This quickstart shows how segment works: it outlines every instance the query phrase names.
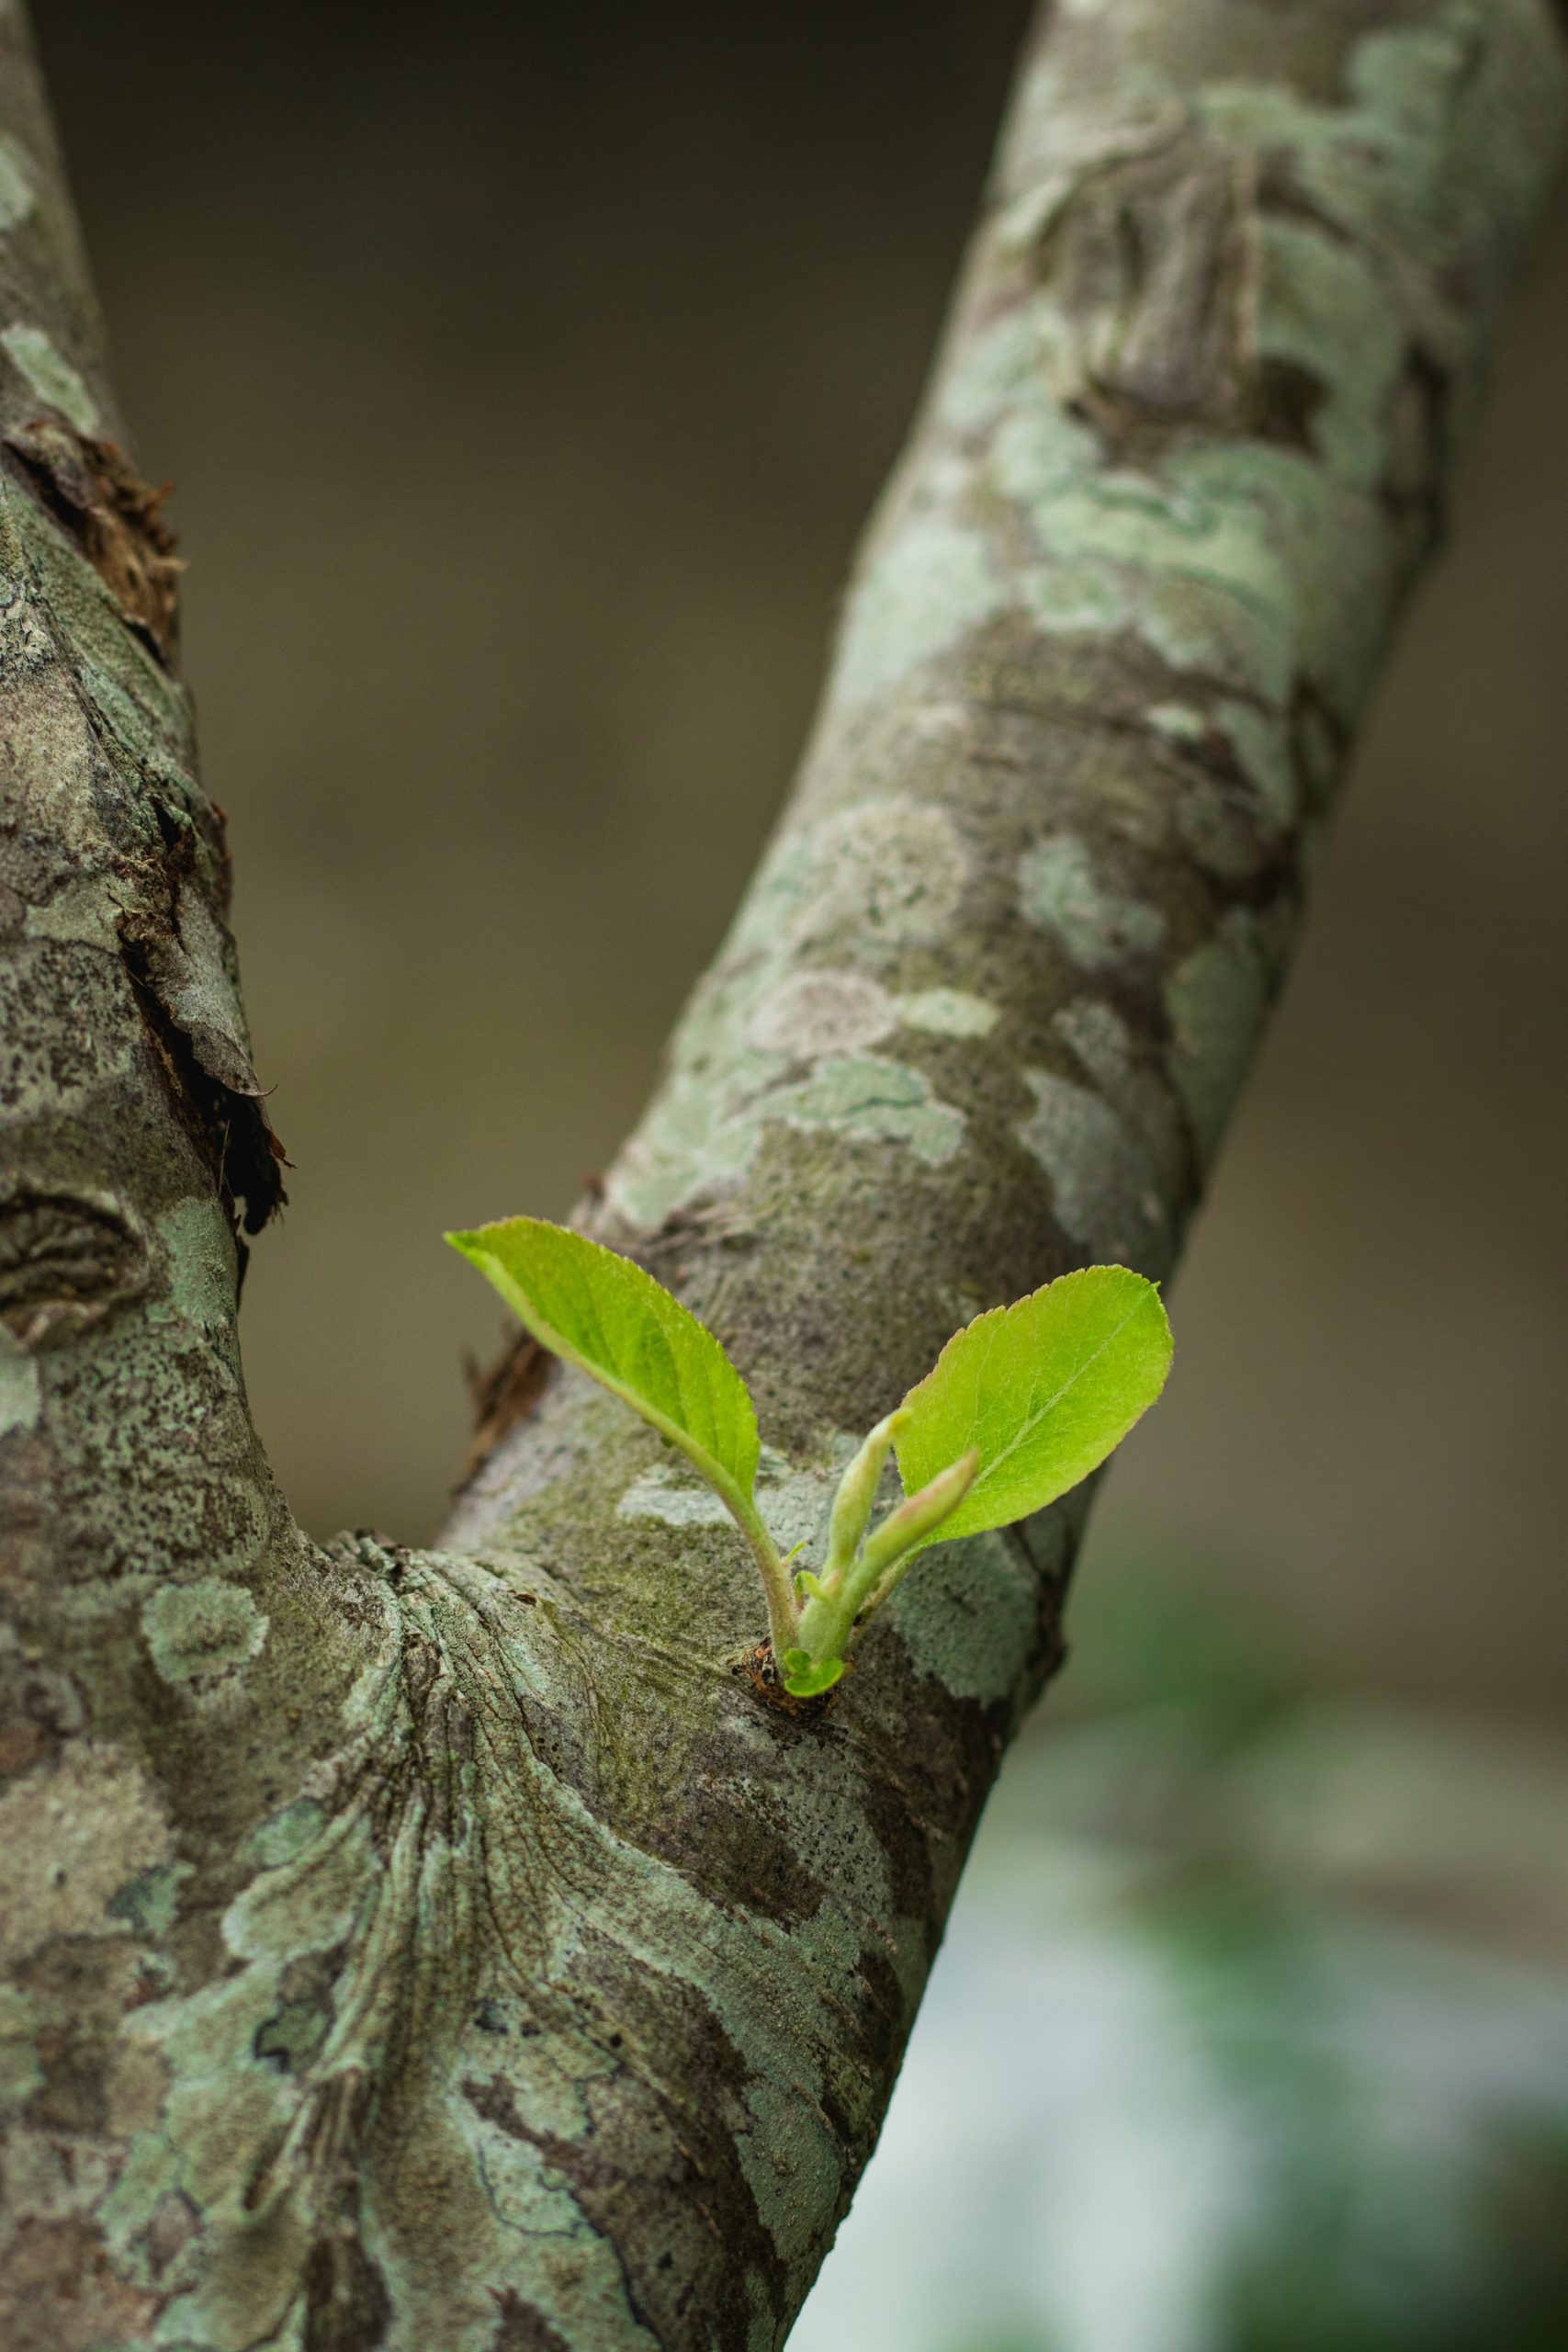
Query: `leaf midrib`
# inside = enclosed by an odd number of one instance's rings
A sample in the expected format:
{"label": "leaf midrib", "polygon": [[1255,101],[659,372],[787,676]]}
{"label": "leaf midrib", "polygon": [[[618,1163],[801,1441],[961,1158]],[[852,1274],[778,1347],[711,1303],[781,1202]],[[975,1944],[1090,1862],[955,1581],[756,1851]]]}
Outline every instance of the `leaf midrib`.
{"label": "leaf midrib", "polygon": [[[1143,1306],[1142,1296],[1133,1301],[1119,1322],[1108,1331],[1089,1356],[1076,1367],[1070,1377],[1038,1408],[1019,1424],[1012,1438],[1000,1452],[984,1463],[970,1497],[982,1493],[1002,1470],[1010,1459],[1116,1340]],[[976,1385],[1000,1329],[1000,1326],[988,1337],[987,1349],[978,1367]]]}

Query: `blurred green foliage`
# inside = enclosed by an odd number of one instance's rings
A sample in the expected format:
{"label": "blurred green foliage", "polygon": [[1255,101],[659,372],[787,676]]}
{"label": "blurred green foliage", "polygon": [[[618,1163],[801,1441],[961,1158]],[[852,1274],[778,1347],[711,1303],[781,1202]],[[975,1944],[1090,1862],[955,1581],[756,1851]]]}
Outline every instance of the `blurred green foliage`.
{"label": "blurred green foliage", "polygon": [[1560,2352],[1568,2340],[1568,1749],[1461,1718],[1398,1710],[1325,1690],[1281,1634],[1197,1573],[1126,1562],[1073,1612],[1083,1660],[1009,1762],[979,1838],[886,2132],[856,2207],[791,2342],[797,2352]]}

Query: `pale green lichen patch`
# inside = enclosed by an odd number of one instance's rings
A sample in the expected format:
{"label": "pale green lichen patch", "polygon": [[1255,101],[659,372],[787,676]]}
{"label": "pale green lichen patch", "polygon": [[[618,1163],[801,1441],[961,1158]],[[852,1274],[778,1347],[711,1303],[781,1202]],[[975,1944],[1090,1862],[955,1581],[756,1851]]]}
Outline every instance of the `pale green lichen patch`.
{"label": "pale green lichen patch", "polygon": [[321,1800],[304,1796],[290,1803],[262,1823],[250,1838],[249,1851],[259,1870],[270,1870],[296,1859],[310,1846],[325,1826],[328,1815]]}
{"label": "pale green lichen patch", "polygon": [[942,1166],[961,1149],[966,1127],[963,1113],[936,1098],[926,1075],[890,1059],[870,1054],[823,1061],[809,1080],[795,1087],[778,1090],[768,1099],[768,1115],[804,1130],[837,1133],[856,1140],[903,1144],[928,1166]]}
{"label": "pale green lichen patch", "polygon": [[1150,954],[1164,937],[1165,922],[1158,909],[1105,885],[1099,877],[1089,848],[1075,837],[1060,833],[1037,843],[1023,854],[1019,865],[1019,902],[1025,918],[1057,939],[1079,966],[1097,970],[1130,956]]}
{"label": "pale green lichen patch", "polygon": [[1154,638],[1157,633],[1155,615],[1139,611],[1139,600],[1111,567],[1081,562],[1072,566],[1044,563],[1030,567],[1022,576],[1023,603],[1027,613],[1047,637],[1110,637],[1124,631]]}
{"label": "pale green lichen patch", "polygon": [[[993,481],[1007,498],[1017,503],[1037,525],[1043,525],[1055,498],[1100,471],[1103,458],[1094,429],[1069,418],[1059,404],[1041,395],[1041,386],[1023,382],[1021,401],[1000,418],[990,445],[990,466]],[[1050,544],[1043,530],[1042,546]]]}
{"label": "pale green lichen patch", "polygon": [[129,1933],[128,1923],[111,1909],[116,1895],[139,1872],[163,1864],[169,1857],[170,1834],[155,1791],[134,1761],[112,1743],[83,1738],[69,1745],[53,1766],[28,1775],[0,1794],[0,1960],[9,1962],[25,1958],[52,1936],[104,1937]]}
{"label": "pale green lichen patch", "polygon": [[1237,598],[1247,608],[1272,616],[1278,628],[1272,641],[1280,666],[1240,680],[1248,699],[1282,710],[1302,678],[1311,681],[1345,724],[1359,716],[1378,659],[1380,616],[1392,607],[1409,560],[1398,535],[1367,531],[1364,496],[1332,481],[1304,455],[1274,447],[1250,446],[1224,453],[1197,447],[1172,463],[1190,497],[1224,514],[1233,538],[1250,532],[1258,544],[1256,592]]}
{"label": "pale green lichen patch", "polygon": [[1292,673],[1290,576],[1274,548],[1278,530],[1267,499],[1240,475],[1190,465],[1180,451],[1168,455],[1156,474],[1105,465],[1091,431],[1064,420],[1059,408],[1037,394],[998,424],[990,445],[990,470],[999,491],[1029,522],[1033,552],[1014,566],[1014,599],[1050,634],[1124,635],[1143,639],[1173,668],[1204,673],[1282,702]]}
{"label": "pale green lichen patch", "polygon": [[16,141],[8,136],[0,136],[0,233],[9,232],[28,217],[35,208],[36,198],[22,153]]}
{"label": "pale green lichen patch", "polygon": [[[65,669],[103,730],[155,786],[171,808],[189,812],[202,797],[192,775],[192,707],[180,681],[126,623],[124,611],[97,570],[38,503],[13,483],[0,481],[0,504],[31,576],[29,589],[48,613],[54,636],[50,657],[56,671]],[[90,824],[91,798],[76,812]]]}
{"label": "pale green lichen patch", "polygon": [[17,323],[0,333],[0,343],[38,399],[62,413],[83,435],[96,435],[100,422],[96,403],[79,372],[63,357],[47,334],[36,326]]}
{"label": "pale green lichen patch", "polygon": [[829,692],[848,704],[867,700],[898,684],[915,670],[955,646],[969,630],[1006,606],[1009,597],[1005,578],[995,564],[985,534],[938,510],[906,519],[874,549],[852,597]]}
{"label": "pale green lichen patch", "polygon": [[1339,481],[1365,494],[1375,493],[1387,454],[1389,404],[1405,359],[1407,330],[1378,274],[1367,268],[1366,254],[1317,224],[1271,218],[1261,222],[1261,276],[1265,298],[1260,307],[1258,346],[1263,356],[1295,362],[1320,389],[1310,426],[1314,452]]}
{"label": "pale green lichen patch", "polygon": [[1035,1098],[1035,1109],[1018,1129],[1019,1138],[1044,1170],[1050,1185],[1053,1213],[1063,1231],[1099,1262],[1122,1262],[1150,1274],[1163,1272],[1174,1245],[1148,1148],[1098,1093],[1048,1072],[1031,1069],[1022,1073]]}
{"label": "pale green lichen patch", "polygon": [[752,2126],[739,2133],[737,2143],[744,2173],[777,2250],[786,2261],[800,2262],[811,2252],[823,2211],[830,2211],[840,2179],[840,2167],[830,2141],[822,2132],[819,2111],[803,2086],[763,2078],[752,2083],[745,2098]]}
{"label": "pale green lichen patch", "polygon": [[97,1591],[144,1598],[161,1584],[186,1585],[194,1578],[247,1572],[265,1554],[276,1509],[246,1415],[243,1385],[224,1351],[191,1334],[190,1343],[171,1347],[190,1327],[123,1313],[101,1325],[74,1374],[75,1419],[57,1430],[56,1442],[68,1473],[77,1483],[79,1541],[91,1541],[99,1565]]}
{"label": "pale green lichen patch", "polygon": [[[8,575],[5,614],[0,615],[0,637],[13,639],[5,647],[6,703],[12,749],[7,796],[47,822],[57,797],[64,801],[55,831],[61,863],[73,871],[70,897],[77,904],[103,896],[102,848],[93,818],[93,784],[100,755],[90,720],[66,665],[56,657],[43,605],[26,579],[27,559],[17,552],[17,586]],[[21,497],[0,479],[0,526]]]}
{"label": "pale green lichen patch", "polygon": [[632,1520],[649,1520],[672,1528],[701,1526],[719,1527],[733,1523],[727,1505],[712,1487],[669,1464],[657,1464],[637,1479],[626,1490],[616,1509],[618,1517]]}
{"label": "pale green lichen patch", "polygon": [[1179,1102],[1167,1076],[1141,1055],[1133,1033],[1112,1005],[1095,999],[1078,997],[1054,1016],[1052,1026],[1085,1069],[1103,1100],[1145,1146],[1161,1201],[1179,1199],[1185,1185],[1187,1158]]}
{"label": "pale green lichen patch", "polygon": [[201,1578],[188,1584],[163,1588],[143,1605],[141,1623],[154,1666],[165,1682],[177,1685],[205,1682],[240,1668],[257,1657],[265,1644],[268,1621],[242,1586],[216,1578]]}
{"label": "pale green lichen patch", "polygon": [[1129,1025],[1113,1005],[1099,998],[1075,997],[1053,1017],[1053,1027],[1067,1043],[1104,1092],[1113,1092],[1124,1086],[1133,1069],[1136,1043]]}
{"label": "pale green lichen patch", "polygon": [[206,1194],[178,1203],[158,1220],[158,1230],[167,1251],[171,1298],[175,1310],[185,1319],[208,1333],[227,1328],[233,1312],[235,1261],[232,1231],[218,1200]]}
{"label": "pale green lichen patch", "polygon": [[943,388],[944,415],[959,429],[970,433],[989,426],[1009,412],[1037,400],[1042,375],[1043,325],[1034,309],[1018,309],[1008,311],[961,345]]}
{"label": "pale green lichen patch", "polygon": [[613,1170],[605,1190],[614,1207],[632,1223],[653,1227],[687,1203],[721,1196],[743,1181],[756,1159],[770,1123],[858,1141],[902,1144],[928,1166],[944,1165],[961,1148],[966,1129],[964,1113],[937,1098],[926,1075],[884,1056],[863,1054],[821,1058],[808,1078],[793,1084],[779,1084],[774,1065],[742,1064],[750,1083],[744,1091],[673,1080],[661,1094]]}
{"label": "pale green lichen patch", "polygon": [[888,1035],[901,1016],[893,998],[872,978],[857,971],[814,967],[791,974],[764,999],[750,1024],[752,1041],[764,1049],[805,1058],[857,1053]]}
{"label": "pale green lichen patch", "polygon": [[[26,1117],[58,1108],[67,1116],[85,1117],[95,1095],[124,1078],[133,1067],[141,1041],[123,1015],[130,987],[119,967],[97,950],[44,941],[17,942],[0,971],[0,1069],[8,1109]],[[57,990],[66,1009],[52,1013]]]}
{"label": "pale green lichen patch", "polygon": [[1015,1690],[1037,1635],[1040,1600],[1037,1577],[1028,1560],[1001,1534],[987,1534],[943,1545],[921,1560],[899,1586],[888,1607],[888,1616],[919,1669],[937,1678],[953,1695],[991,1703]]}
{"label": "pale green lichen patch", "polygon": [[179,1862],[158,1866],[140,1873],[118,1891],[109,1907],[111,1915],[124,1921],[138,1935],[156,1943],[167,1939],[178,1915],[181,1882],[192,1875],[191,1865]]}
{"label": "pale green lichen patch", "polygon": [[581,2215],[559,2171],[547,2165],[536,2147],[519,2141],[513,2133],[476,2115],[465,2121],[487,2198],[498,2222],[507,2232],[580,2244],[585,2237]]}
{"label": "pale green lichen patch", "polygon": [[[756,1491],[757,1508],[780,1550],[790,1553],[797,1544],[809,1544],[823,1532],[831,1506],[834,1477],[853,1451],[857,1441],[845,1437],[839,1440],[829,1461],[798,1468],[770,1446],[762,1449]],[[641,1475],[626,1489],[615,1510],[619,1518],[655,1521],[671,1528],[733,1526],[728,1510],[718,1496],[682,1464],[660,1462]]]}
{"label": "pale green lichen patch", "polygon": [[613,1209],[632,1225],[655,1229],[681,1206],[730,1192],[749,1170],[762,1138],[754,1106],[732,1108],[722,1084],[703,1088],[678,1069],[651,1106],[636,1136],[623,1150],[606,1181],[606,1197]]}
{"label": "pale green lichen patch", "polygon": [[933,1035],[953,1038],[978,1038],[987,1035],[998,1021],[998,1007],[976,995],[960,989],[940,987],[910,993],[897,1000],[897,1017],[901,1026]]}
{"label": "pale green lichen patch", "polygon": [[[1043,585],[1056,570],[1095,583],[1113,616],[1102,624],[1144,638],[1176,671],[1205,671],[1282,703],[1295,662],[1296,582],[1281,528],[1282,488],[1292,466],[1302,477],[1295,503],[1316,510],[1315,474],[1304,461],[1274,452],[1261,453],[1277,461],[1254,483],[1227,449],[1220,462],[1205,469],[1200,453],[1178,453],[1167,458],[1157,481],[1132,473],[1089,476],[1060,485],[1040,526],[1051,550],[1052,563],[1043,568]],[[1031,593],[1044,618],[1050,611]]]}
{"label": "pale green lichen patch", "polygon": [[1190,1114],[1200,1152],[1206,1163],[1216,1149],[1252,1056],[1269,998],[1269,967],[1248,911],[1239,908],[1227,916],[1218,935],[1179,965],[1166,991],[1172,1037],[1167,1067]]}
{"label": "pale green lichen patch", "polygon": [[800,944],[841,931],[849,934],[856,956],[940,942],[956,918],[973,864],[961,830],[949,810],[899,794],[841,808],[806,835],[799,859],[792,856],[780,877],[786,904],[757,909],[762,919],[780,918]]}

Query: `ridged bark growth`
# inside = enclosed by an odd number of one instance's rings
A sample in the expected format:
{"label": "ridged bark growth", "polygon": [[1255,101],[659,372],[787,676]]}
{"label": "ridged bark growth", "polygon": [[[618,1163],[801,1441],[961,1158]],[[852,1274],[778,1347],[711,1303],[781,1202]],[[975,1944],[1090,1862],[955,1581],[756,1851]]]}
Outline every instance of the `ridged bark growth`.
{"label": "ridged bark growth", "polygon": [[[19,11],[0,13],[0,881],[6,1134],[0,1227],[0,2105],[8,2132],[0,2241],[0,2342],[195,2352],[620,2352],[779,2344],[869,2154],[976,1816],[1008,1736],[1055,1663],[1073,1513],[938,1552],[908,1579],[819,1720],[774,1713],[734,1668],[763,1622],[750,1565],[713,1503],[612,1400],[536,1361],[487,1398],[489,1450],[438,1552],[306,1541],[273,1487],[247,1416],[235,1337],[237,1224],[263,1225],[278,1182],[237,1001],[220,820],[200,793],[174,646],[174,563],[156,501],[130,468]],[[1560,144],[1565,104],[1561,33],[1539,0],[1060,0],[1037,28],[931,393],[863,553],[801,780],[728,941],[679,1028],[665,1081],[590,1216],[714,1325],[759,1394],[774,1532],[817,1533],[845,1453],[970,1315],[1091,1259],[1168,1272],[1286,959],[1312,850],[1406,587],[1438,534],[1450,467]],[[453,1219],[532,1204],[453,1202]]]}

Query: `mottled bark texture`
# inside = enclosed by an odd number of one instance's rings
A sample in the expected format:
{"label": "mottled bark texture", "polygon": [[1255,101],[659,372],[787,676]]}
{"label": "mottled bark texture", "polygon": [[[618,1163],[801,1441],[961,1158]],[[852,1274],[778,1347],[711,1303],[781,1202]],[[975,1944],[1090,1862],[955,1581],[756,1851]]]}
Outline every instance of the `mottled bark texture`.
{"label": "mottled bark texture", "polygon": [[[620,1406],[561,1375],[512,1427],[504,1382],[486,1398],[492,1443],[439,1554],[303,1539],[275,1492],[248,1419],[235,1340],[237,1222],[264,1222],[278,1178],[251,1071],[227,928],[221,821],[194,780],[188,702],[174,671],[174,563],[156,503],[122,456],[89,295],[18,12],[0,14],[0,516],[6,1187],[0,1204],[0,1870],[1,2340],[9,2352],[525,2352],[778,2345],[870,2151],[976,1815],[1008,1736],[1055,1661],[1073,1513],[937,1554],[910,1577],[820,1721],[774,1713],[733,1668],[763,1623],[750,1567],[716,1508]],[[680,1028],[667,1080],[592,1214],[717,1328],[760,1393],[768,1513],[784,1539],[820,1531],[833,1466],[965,1317],[1089,1259],[1168,1269],[1286,957],[1312,848],[1404,589],[1438,531],[1450,464],[1560,139],[1564,74],[1542,0],[1063,0],[1032,44],[934,390],[863,558],[802,781],[731,936]],[[528,1204],[453,1201],[454,1223]]]}

